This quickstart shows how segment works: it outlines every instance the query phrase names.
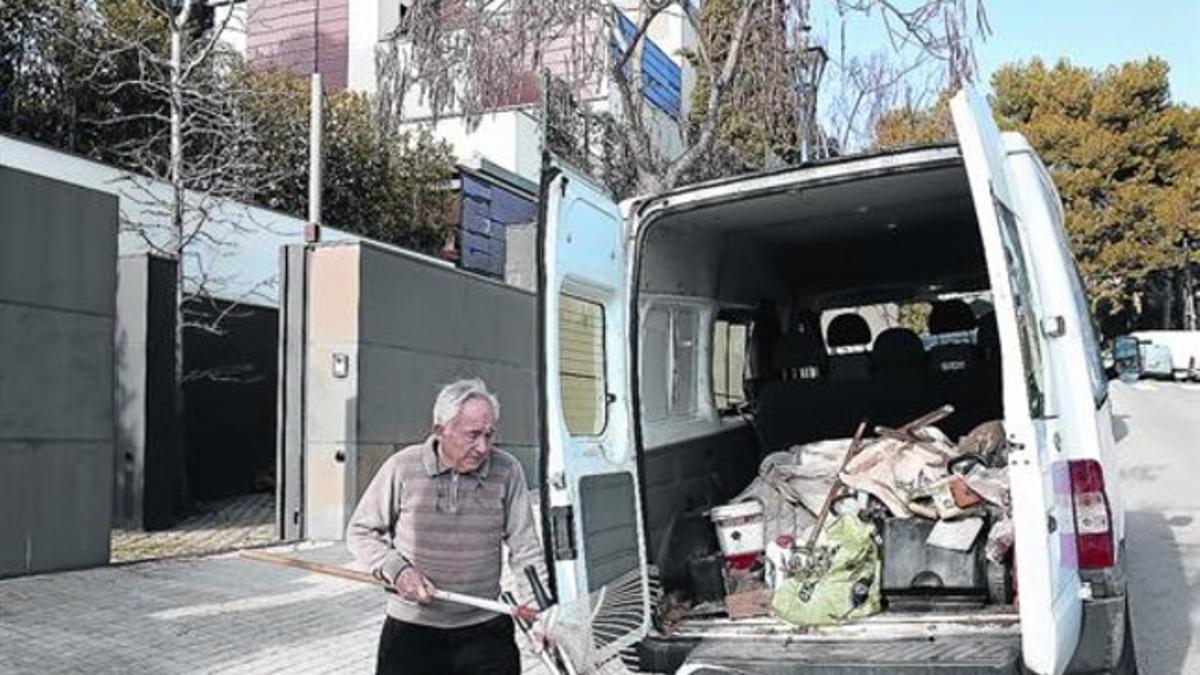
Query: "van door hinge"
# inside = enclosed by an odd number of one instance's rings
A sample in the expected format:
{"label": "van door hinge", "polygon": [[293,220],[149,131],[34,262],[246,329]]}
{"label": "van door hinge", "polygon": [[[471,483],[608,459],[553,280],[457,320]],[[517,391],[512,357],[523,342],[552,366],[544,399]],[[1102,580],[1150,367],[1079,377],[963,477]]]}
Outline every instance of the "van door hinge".
{"label": "van door hinge", "polygon": [[573,560],[577,557],[577,553],[574,538],[573,508],[569,506],[551,507],[550,516],[550,538],[555,560]]}

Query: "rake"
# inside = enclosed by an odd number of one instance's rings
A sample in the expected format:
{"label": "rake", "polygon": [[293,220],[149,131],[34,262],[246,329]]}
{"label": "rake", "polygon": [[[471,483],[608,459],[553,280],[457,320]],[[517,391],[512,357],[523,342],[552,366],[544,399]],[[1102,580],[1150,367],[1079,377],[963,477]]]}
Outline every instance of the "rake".
{"label": "rake", "polygon": [[[534,568],[525,569],[540,609],[514,603],[508,593],[509,602],[488,599],[436,588],[431,595],[437,599],[512,617],[519,628],[533,641],[530,631],[532,623],[540,618],[554,645],[554,655],[544,649],[538,650],[538,656],[548,670],[556,675],[575,675],[579,673],[616,672],[612,669],[620,663],[617,657],[621,649],[629,646],[629,636],[640,625],[643,609],[640,578],[630,573],[589,595],[586,603],[569,603],[551,604]],[[381,588],[389,592],[396,593],[389,583],[368,573],[337,566],[292,558],[258,550],[248,550],[241,553],[244,558],[344,579]]]}

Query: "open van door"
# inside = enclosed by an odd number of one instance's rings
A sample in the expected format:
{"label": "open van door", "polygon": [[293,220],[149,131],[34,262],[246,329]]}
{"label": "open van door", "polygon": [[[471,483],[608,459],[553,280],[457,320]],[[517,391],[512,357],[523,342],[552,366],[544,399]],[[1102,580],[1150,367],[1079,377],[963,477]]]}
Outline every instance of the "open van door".
{"label": "open van door", "polygon": [[[539,323],[542,338],[539,366],[542,437],[543,520],[557,598],[563,610],[558,625],[576,627],[592,663],[606,660],[644,637],[649,627],[649,588],[632,413],[627,240],[622,214],[605,191],[568,169],[549,161],[543,171],[539,236]],[[578,651],[579,645],[565,645],[569,651]]]}
{"label": "open van door", "polygon": [[1026,666],[1037,673],[1058,675],[1066,669],[1080,636],[1081,610],[1069,465],[1058,449],[1052,413],[1046,409],[1051,382],[1042,363],[1043,345],[1038,321],[1041,316],[1019,224],[1021,208],[1009,186],[1004,149],[999,132],[985,101],[966,87],[951,100],[951,110],[967,173],[985,252],[1001,343],[1004,417],[1010,444],[1009,470],[1016,537],[1015,550],[1022,634],[1022,651]]}

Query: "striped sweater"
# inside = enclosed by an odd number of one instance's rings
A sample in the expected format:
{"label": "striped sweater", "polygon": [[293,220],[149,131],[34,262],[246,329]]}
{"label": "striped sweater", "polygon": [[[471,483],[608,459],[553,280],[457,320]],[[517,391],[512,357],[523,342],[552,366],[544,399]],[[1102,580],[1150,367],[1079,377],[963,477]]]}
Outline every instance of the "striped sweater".
{"label": "striped sweater", "polygon": [[[403,448],[385,462],[366,489],[352,515],[346,533],[347,546],[358,562],[377,576],[391,582],[404,567],[411,564],[438,588],[493,599],[500,593],[502,543],[508,543],[511,568],[524,586],[523,567],[532,564],[543,567],[523,470],[514,456],[496,449],[475,472],[461,475],[442,463],[433,437],[420,444]],[[485,611],[438,601],[422,607],[391,595],[386,612],[397,620],[440,628],[464,627],[495,618]]]}

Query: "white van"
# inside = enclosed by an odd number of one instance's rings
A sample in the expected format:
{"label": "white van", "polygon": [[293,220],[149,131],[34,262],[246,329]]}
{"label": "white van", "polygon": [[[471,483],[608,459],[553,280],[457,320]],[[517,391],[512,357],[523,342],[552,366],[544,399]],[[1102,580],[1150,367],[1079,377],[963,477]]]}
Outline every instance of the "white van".
{"label": "white van", "polygon": [[1166,346],[1170,351],[1171,358],[1172,376],[1178,380],[1200,380],[1200,331],[1176,330],[1148,330],[1138,331],[1129,334],[1140,342]]}
{"label": "white van", "polygon": [[[1064,233],[1060,200],[1042,163],[1020,135],[999,132],[983,99],[964,90],[951,102],[959,145],[850,157],[762,174],[688,186],[616,206],[601,189],[562,166],[549,166],[543,179],[540,260],[543,520],[554,589],[567,611],[580,612],[602,588],[607,599],[586,622],[600,654],[622,654],[643,672],[1136,672],[1123,573],[1125,521],[1114,455],[1110,401],[1087,303]],[[1008,441],[1018,600],[897,610],[839,626],[798,629],[771,617],[733,619],[696,613],[675,623],[668,635],[658,618],[667,571],[690,552],[671,543],[686,516],[725,502],[755,477],[760,461],[777,444],[849,435],[859,417],[894,424],[920,411],[913,398],[954,403],[963,420],[1002,417]],[[982,294],[994,307],[994,330],[978,326],[971,358],[954,368],[974,385],[921,382],[922,368],[907,379],[887,380],[880,375],[890,342],[912,342],[907,336],[862,338],[861,325],[837,339],[840,344],[859,343],[855,353],[828,355],[828,344],[816,350],[805,318],[838,307],[901,303],[913,299]],[[823,388],[798,391],[779,370],[812,373]],[[986,330],[993,330],[995,358],[978,355]],[[946,332],[967,329],[958,319],[944,321]],[[835,385],[830,360],[844,373]]]}

